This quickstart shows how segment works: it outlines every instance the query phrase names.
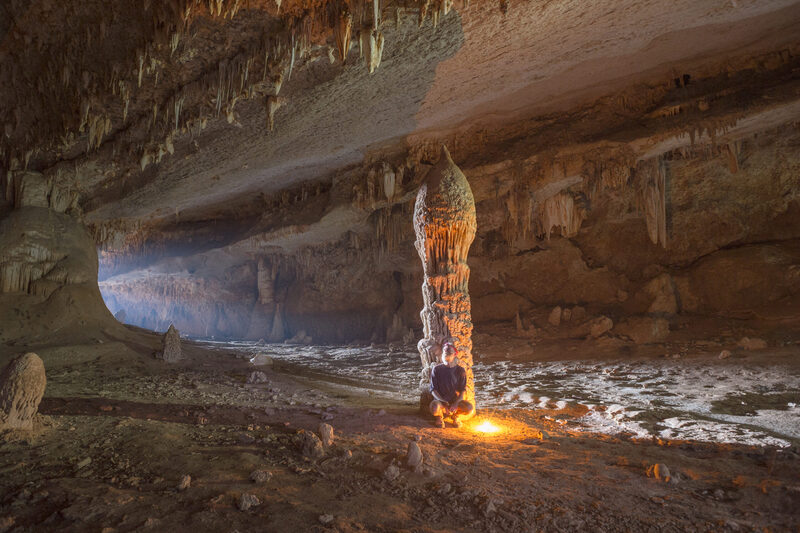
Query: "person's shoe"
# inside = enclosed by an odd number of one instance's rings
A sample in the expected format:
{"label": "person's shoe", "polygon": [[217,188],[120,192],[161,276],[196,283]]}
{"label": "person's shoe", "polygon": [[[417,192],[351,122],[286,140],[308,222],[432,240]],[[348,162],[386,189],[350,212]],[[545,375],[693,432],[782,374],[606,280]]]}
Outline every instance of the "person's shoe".
{"label": "person's shoe", "polygon": [[443,417],[439,416],[438,416],[436,417],[435,418],[434,423],[433,425],[438,428],[443,429],[445,428],[445,423]]}
{"label": "person's shoe", "polygon": [[453,423],[456,428],[460,428],[464,425],[463,424],[459,417],[454,415],[453,418]]}

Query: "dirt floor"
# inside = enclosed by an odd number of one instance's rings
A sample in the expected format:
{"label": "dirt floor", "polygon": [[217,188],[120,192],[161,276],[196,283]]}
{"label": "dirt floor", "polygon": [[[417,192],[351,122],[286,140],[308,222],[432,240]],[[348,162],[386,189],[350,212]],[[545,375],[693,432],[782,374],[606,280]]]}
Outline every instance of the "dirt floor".
{"label": "dirt floor", "polygon": [[[502,431],[494,435],[478,433],[473,426],[488,416],[484,412],[462,428],[437,429],[416,414],[416,405],[392,401],[353,388],[284,372],[270,366],[254,367],[247,360],[184,342],[185,362],[170,366],[151,357],[159,339],[139,332],[122,342],[109,339],[91,344],[37,348],[47,368],[48,383],[37,430],[32,434],[4,434],[0,456],[0,531],[298,531],[800,531],[800,449],[752,447],[679,441],[641,440],[573,432],[563,421],[584,414],[572,409],[513,409],[489,415]],[[334,427],[334,441],[317,460],[303,455],[298,430],[317,431],[322,421]],[[418,442],[424,457],[422,468],[409,468],[405,455],[411,442]],[[670,480],[658,479],[651,466],[667,465]]]}

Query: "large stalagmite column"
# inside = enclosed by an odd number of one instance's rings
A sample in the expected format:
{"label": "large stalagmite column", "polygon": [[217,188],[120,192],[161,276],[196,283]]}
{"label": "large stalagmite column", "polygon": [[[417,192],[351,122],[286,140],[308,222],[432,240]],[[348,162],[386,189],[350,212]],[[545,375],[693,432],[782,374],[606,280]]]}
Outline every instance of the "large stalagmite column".
{"label": "large stalagmite column", "polygon": [[466,369],[467,379],[466,399],[474,404],[474,383],[472,369],[472,340],[471,305],[468,290],[469,268],[467,264],[468,251],[476,232],[476,215],[473,194],[465,176],[452,160],[447,149],[443,146],[440,160],[431,170],[417,195],[414,212],[415,244],[423,265],[424,279],[422,287],[424,306],[421,312],[424,337],[418,344],[423,369],[421,375],[421,408],[425,413],[432,398],[429,392],[430,369],[440,361],[442,343],[452,341],[459,352],[460,364]]}

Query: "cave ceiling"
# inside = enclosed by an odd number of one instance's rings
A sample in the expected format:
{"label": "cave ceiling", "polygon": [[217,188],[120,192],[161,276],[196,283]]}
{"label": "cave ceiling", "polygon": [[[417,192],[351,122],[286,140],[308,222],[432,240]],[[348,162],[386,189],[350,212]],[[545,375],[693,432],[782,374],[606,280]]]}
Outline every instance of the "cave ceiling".
{"label": "cave ceiling", "polygon": [[[6,201],[11,203],[12,172],[37,171],[74,196],[73,208],[91,229],[106,258],[117,258],[106,274],[131,269],[170,254],[179,264],[165,264],[164,269],[191,269],[193,253],[222,268],[264,249],[280,249],[292,254],[303,247],[335,242],[346,232],[371,232],[367,219],[377,206],[410,202],[414,185],[444,141],[469,177],[491,176],[499,167],[523,163],[538,155],[613,149],[634,160],[703,142],[726,143],[742,136],[796,122],[800,115],[799,82],[800,4],[789,0],[655,1],[380,0],[192,0],[94,1],[10,0],[0,5],[0,165],[4,166]],[[398,181],[396,195],[362,191],[357,180],[370,172],[390,172]],[[476,198],[491,194],[477,179]],[[576,174],[565,165],[562,179]]]}

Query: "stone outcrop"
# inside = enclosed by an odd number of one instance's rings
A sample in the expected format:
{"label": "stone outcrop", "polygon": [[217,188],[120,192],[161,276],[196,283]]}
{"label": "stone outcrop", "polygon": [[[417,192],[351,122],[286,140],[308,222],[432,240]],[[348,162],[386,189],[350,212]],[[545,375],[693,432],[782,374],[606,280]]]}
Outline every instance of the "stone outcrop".
{"label": "stone outcrop", "polygon": [[86,228],[75,218],[48,208],[26,205],[4,213],[0,209],[0,325],[0,342],[31,339],[41,342],[50,337],[68,335],[75,338],[97,336],[99,328],[109,332],[119,331],[120,326],[104,305],[97,283],[98,262],[96,248]]}
{"label": "stone outcrop", "polygon": [[159,352],[158,357],[166,362],[173,363],[179,361],[183,358],[181,346],[180,336],[178,330],[171,324],[170,326],[162,338],[162,350]]}
{"label": "stone outcrop", "polygon": [[432,168],[418,192],[414,210],[415,245],[423,266],[423,282],[422,289],[424,306],[420,314],[423,326],[423,337],[418,344],[423,370],[420,386],[422,394],[421,407],[426,410],[431,397],[428,388],[431,367],[440,362],[442,344],[452,341],[458,351],[459,364],[466,369],[468,385],[463,399],[474,403],[474,381],[472,371],[472,338],[471,305],[468,288],[470,270],[467,261],[468,252],[476,233],[476,219],[474,198],[467,179],[453,161],[447,150],[443,145],[439,162]]}
{"label": "stone outcrop", "polygon": [[3,370],[0,376],[0,430],[29,430],[33,428],[33,422],[46,387],[46,378],[44,364],[36,353],[27,353],[13,359]]}

